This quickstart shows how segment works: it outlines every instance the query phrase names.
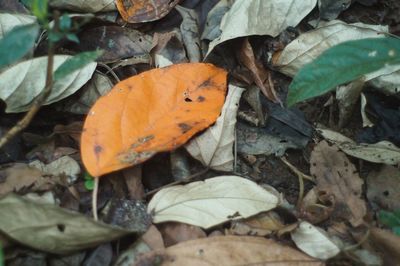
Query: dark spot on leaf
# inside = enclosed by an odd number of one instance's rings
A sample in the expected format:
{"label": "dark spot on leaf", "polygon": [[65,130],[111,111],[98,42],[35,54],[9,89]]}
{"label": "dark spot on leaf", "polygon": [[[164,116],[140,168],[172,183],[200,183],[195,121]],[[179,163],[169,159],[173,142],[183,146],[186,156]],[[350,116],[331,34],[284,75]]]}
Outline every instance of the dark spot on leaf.
{"label": "dark spot on leaf", "polygon": [[184,102],[193,102],[191,101],[193,100],[188,97],[187,96],[184,100],[186,101]]}
{"label": "dark spot on leaf", "polygon": [[383,195],[387,197],[388,195],[389,197],[389,190],[388,192],[387,190],[383,192]]}
{"label": "dark spot on leaf", "polygon": [[100,153],[103,151],[103,147],[99,146],[101,145],[96,144],[94,147],[94,153],[98,155]]}
{"label": "dark spot on leaf", "polygon": [[57,224],[57,228],[60,232],[64,232],[65,230],[65,225],[63,224]]}
{"label": "dark spot on leaf", "polygon": [[192,127],[189,125],[185,123],[179,123],[178,125],[180,128],[183,134],[184,133],[185,133],[189,131]]}
{"label": "dark spot on leaf", "polygon": [[197,101],[199,102],[203,102],[205,99],[206,98],[202,96],[198,96]]}
{"label": "dark spot on leaf", "polygon": [[239,212],[235,212],[234,214],[230,215],[227,216],[228,219],[233,219],[238,217],[242,217],[241,216]]}
{"label": "dark spot on leaf", "polygon": [[147,142],[153,139],[154,139],[155,136],[153,135],[149,135],[138,139],[138,142],[142,143],[142,144]]}
{"label": "dark spot on leaf", "polygon": [[209,78],[206,80],[197,87],[199,88],[208,87],[212,85],[212,81],[211,78]]}

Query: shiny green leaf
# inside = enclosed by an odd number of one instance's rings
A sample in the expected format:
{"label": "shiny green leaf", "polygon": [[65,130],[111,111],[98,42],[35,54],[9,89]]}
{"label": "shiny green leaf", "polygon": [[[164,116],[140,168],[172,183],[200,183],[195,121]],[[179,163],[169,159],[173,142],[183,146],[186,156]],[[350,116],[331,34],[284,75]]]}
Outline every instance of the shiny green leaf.
{"label": "shiny green leaf", "polygon": [[287,101],[288,106],[307,99],[321,95],[344,83],[352,81],[359,78],[363,75],[373,72],[387,65],[400,64],[400,39],[391,38],[371,38],[345,42],[337,45],[327,50],[312,62],[304,66],[297,74],[294,78],[290,86]]}

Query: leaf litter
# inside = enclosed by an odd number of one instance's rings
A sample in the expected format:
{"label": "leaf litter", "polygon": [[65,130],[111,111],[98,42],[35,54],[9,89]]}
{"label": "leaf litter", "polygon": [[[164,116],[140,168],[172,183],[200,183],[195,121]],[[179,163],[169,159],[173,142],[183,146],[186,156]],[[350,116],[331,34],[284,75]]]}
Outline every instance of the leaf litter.
{"label": "leaf litter", "polygon": [[[382,39],[389,33],[398,35],[398,23],[389,7],[400,10],[393,1],[279,1],[210,0],[154,1],[73,1],[50,0],[50,11],[79,12],[67,15],[80,43],[63,40],[57,43],[54,70],[78,52],[103,49],[102,57],[57,81],[45,105],[20,138],[16,138],[1,154],[0,187],[0,241],[7,264],[31,264],[36,261],[74,265],[137,265],[153,263],[164,265],[201,265],[205,261],[222,265],[282,263],[292,265],[356,264],[393,265],[398,254],[397,224],[380,218],[398,214],[398,109],[399,65],[385,66],[331,92],[337,96],[324,95],[289,108],[285,107],[290,80],[299,70],[330,48],[345,41],[369,38]],[[0,73],[0,93],[3,104],[0,134],[17,122],[18,114],[28,111],[44,88],[46,63],[46,31],[30,34],[30,41],[15,54],[3,51],[9,58],[24,57],[12,65],[5,64]],[[0,41],[14,28],[35,23],[35,18],[27,10],[7,1],[0,4]],[[97,207],[91,204],[93,187],[97,189]],[[93,206],[99,214],[99,222],[90,218]],[[88,180],[92,182],[100,177],[99,187],[87,186]],[[360,95],[363,109],[358,113]]]}

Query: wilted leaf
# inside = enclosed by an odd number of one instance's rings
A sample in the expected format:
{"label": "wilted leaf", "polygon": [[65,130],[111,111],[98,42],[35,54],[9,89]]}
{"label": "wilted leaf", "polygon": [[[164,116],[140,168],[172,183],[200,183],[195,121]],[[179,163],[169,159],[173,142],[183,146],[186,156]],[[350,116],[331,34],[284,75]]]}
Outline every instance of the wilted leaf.
{"label": "wilted leaf", "polygon": [[15,27],[29,24],[33,24],[36,20],[36,17],[30,15],[20,14],[0,13],[0,39],[2,39],[6,33],[7,33]]}
{"label": "wilted leaf", "polygon": [[294,78],[289,88],[289,92],[287,102],[289,106],[297,102],[317,96],[321,95],[331,90],[336,86],[356,79],[364,75],[380,69],[387,65],[391,65],[400,63],[400,40],[389,37],[387,38],[371,38],[345,42],[331,48],[327,50],[311,63],[300,70]]}
{"label": "wilted leaf", "polygon": [[55,8],[62,9],[66,9],[71,11],[82,12],[94,13],[99,12],[113,11],[116,10],[115,0],[50,0],[50,6]]}
{"label": "wilted leaf", "polygon": [[189,142],[185,147],[190,154],[204,165],[216,170],[223,171],[233,171],[233,145],[235,138],[235,134],[236,116],[241,95],[244,89],[233,85],[229,85],[229,89],[227,97],[220,116],[217,120],[216,123],[200,135]]}
{"label": "wilted leaf", "polygon": [[373,144],[358,144],[354,142],[354,141],[339,133],[331,130],[318,127],[317,129],[320,134],[327,140],[337,145],[342,151],[351,156],[368,161],[376,163],[382,163],[390,165],[397,165],[400,161],[400,149],[392,143],[388,141],[383,141]]}
{"label": "wilted leaf", "polygon": [[244,178],[233,176],[220,176],[202,181],[194,182],[184,186],[178,186],[162,189],[153,197],[148,206],[148,212],[153,214],[153,222],[158,223],[169,221],[176,221],[199,226],[206,229],[219,224],[235,219],[246,218],[261,212],[269,210],[276,207],[279,201],[277,197],[255,183]]}
{"label": "wilted leaf", "polygon": [[138,222],[137,227],[133,230],[128,230],[97,222],[81,214],[69,211],[53,205],[36,203],[12,194],[0,200],[0,230],[9,237],[23,244],[33,248],[51,253],[62,254],[92,247],[118,238],[127,234],[143,232],[146,230],[146,226]]}
{"label": "wilted leaf", "polygon": [[255,35],[267,35],[275,37],[288,27],[295,27],[315,6],[318,0],[305,0],[301,1],[297,0],[272,0],[268,1],[262,0],[255,0],[251,1],[247,0],[236,0],[229,11],[226,13],[221,22],[220,28],[222,32],[220,36],[211,42],[207,54],[208,54],[218,45],[226,41],[240,37]]}
{"label": "wilted leaf", "polygon": [[353,226],[357,226],[363,223],[363,218],[366,214],[366,205],[363,199],[361,199],[363,181],[359,176],[353,164],[348,159],[345,154],[340,151],[337,147],[331,146],[325,141],[321,141],[314,149],[311,155],[310,162],[310,173],[316,177],[317,190],[334,197],[334,209],[333,214],[334,218],[347,219]]}
{"label": "wilted leaf", "polygon": [[320,26],[316,29],[302,34],[296,39],[287,45],[278,57],[274,60],[274,64],[278,67],[279,71],[291,77],[295,75],[303,66],[317,58],[321,53],[337,44],[348,41],[375,37],[376,38],[383,37],[383,33],[388,32],[388,27],[386,26],[365,24],[361,23],[348,24],[339,20],[336,20],[325,23],[320,22]]}
{"label": "wilted leaf", "polygon": [[79,164],[73,159],[68,156],[64,156],[48,164],[45,164],[37,160],[30,163],[29,165],[38,169],[44,173],[56,176],[63,175],[69,176],[71,177],[75,177],[81,172]]}
{"label": "wilted leaf", "polygon": [[81,53],[69,58],[65,61],[58,67],[54,73],[54,79],[55,81],[59,80],[68,75],[80,69],[81,69],[90,63],[94,61],[103,54],[103,51],[97,50],[99,51],[85,52]]}
{"label": "wilted leaf", "polygon": [[139,23],[152,21],[160,19],[167,15],[181,0],[120,0],[116,0],[116,4],[119,12],[124,20],[130,23]]}
{"label": "wilted leaf", "polygon": [[82,159],[88,171],[95,177],[133,165],[143,162],[158,152],[172,150],[187,142],[189,138],[199,131],[204,129],[214,122],[220,113],[225,98],[226,84],[226,72],[209,64],[194,63],[190,64],[180,64],[161,69],[154,69],[125,80],[117,84],[108,95],[101,97],[90,111],[85,123],[81,143]]}
{"label": "wilted leaf", "polygon": [[31,49],[32,49],[34,45],[39,32],[39,26],[36,24],[26,24],[28,25],[17,26],[5,34],[1,40],[0,38],[0,68],[12,63],[21,58]]}
{"label": "wilted leaf", "polygon": [[[11,67],[0,74],[0,87],[4,89],[0,89],[0,98],[4,100],[7,105],[6,112],[11,113],[28,111],[35,98],[43,91],[45,85],[46,73],[47,57],[39,57],[19,63]],[[97,64],[93,62],[83,68],[76,71],[59,80],[55,81],[50,95],[46,100],[45,105],[58,101],[74,93],[90,79],[95,69]],[[54,72],[64,62],[72,56],[62,55],[56,55],[54,58]]]}
{"label": "wilted leaf", "polygon": [[135,265],[152,265],[156,264],[164,266],[170,265],[181,266],[191,265],[195,266],[216,265],[224,266],[239,265],[282,265],[321,266],[325,263],[314,259],[290,247],[279,244],[273,240],[257,237],[231,236],[217,236],[214,237],[192,240],[175,245],[163,250],[153,251],[142,255],[139,260]]}
{"label": "wilted leaf", "polygon": [[331,258],[339,254],[340,250],[338,246],[331,240],[326,232],[319,228],[314,226],[306,221],[304,221],[299,224],[298,228],[291,233],[291,237],[299,249],[303,251],[307,254],[313,257],[324,260]]}

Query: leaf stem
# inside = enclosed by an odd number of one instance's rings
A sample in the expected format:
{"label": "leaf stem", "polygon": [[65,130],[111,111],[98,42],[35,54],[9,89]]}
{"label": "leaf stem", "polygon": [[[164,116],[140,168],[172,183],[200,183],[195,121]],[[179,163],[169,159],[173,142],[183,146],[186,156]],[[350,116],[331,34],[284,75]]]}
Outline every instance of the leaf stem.
{"label": "leaf stem", "polygon": [[99,177],[94,177],[94,187],[92,193],[92,209],[93,217],[95,221],[98,221],[97,208],[97,200],[99,185]]}

